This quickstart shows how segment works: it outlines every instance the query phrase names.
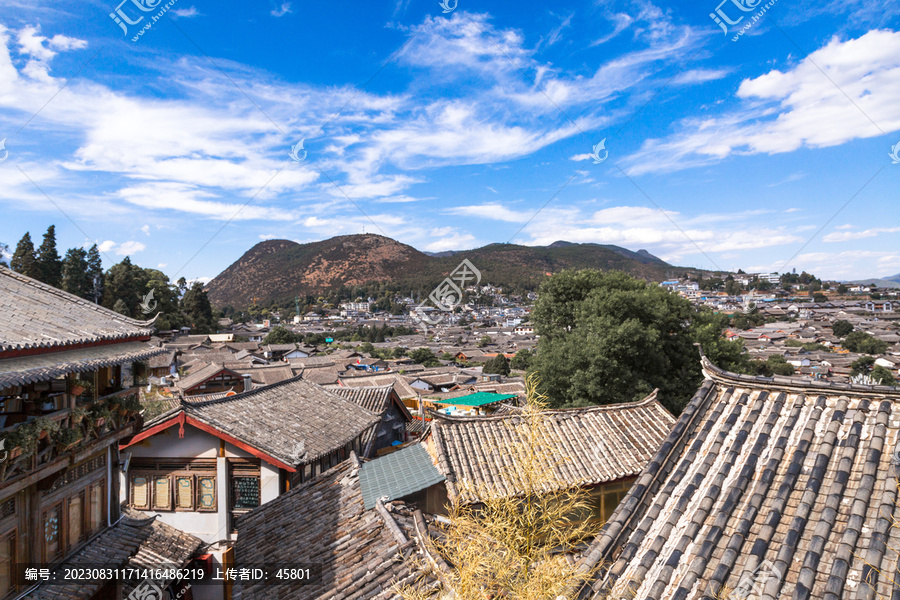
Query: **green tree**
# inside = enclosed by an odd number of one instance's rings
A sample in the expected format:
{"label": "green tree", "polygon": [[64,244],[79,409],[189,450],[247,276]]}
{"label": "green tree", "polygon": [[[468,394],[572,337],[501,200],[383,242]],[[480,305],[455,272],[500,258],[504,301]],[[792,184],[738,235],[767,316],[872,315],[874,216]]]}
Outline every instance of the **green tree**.
{"label": "green tree", "polygon": [[187,324],[192,327],[192,333],[211,333],[215,332],[215,323],[213,319],[212,308],[207,294],[203,289],[202,283],[194,282],[181,299],[181,308],[186,320]]}
{"label": "green tree", "polygon": [[406,349],[402,347],[398,346],[393,349],[393,358],[398,359],[403,358],[406,354]]}
{"label": "green tree", "polygon": [[790,376],[794,374],[795,370],[793,366],[785,360],[784,356],[778,355],[771,355],[764,361],[754,360],[750,362],[750,372],[754,374],[770,377],[776,375]]}
{"label": "green tree", "polygon": [[285,327],[280,325],[272,328],[263,340],[263,344],[289,344],[297,342],[297,336],[291,331]]}
{"label": "green tree", "polygon": [[817,303],[824,303],[828,301],[828,299],[826,295],[820,292],[816,292],[812,294],[813,298],[813,301]]}
{"label": "green tree", "polygon": [[507,377],[510,373],[510,363],[503,353],[498,353],[497,356],[490,358],[484,365],[482,373],[487,374],[499,374]]}
{"label": "green tree", "polygon": [[868,373],[873,369],[876,358],[870,356],[862,356],[851,364],[851,370],[850,375],[855,376]]}
{"label": "green tree", "polygon": [[837,288],[837,292],[839,295],[843,295],[847,293],[849,289],[845,284],[841,283],[842,284],[839,284]]}
{"label": "green tree", "polygon": [[[99,299],[99,293],[103,288],[103,274],[102,261],[98,247],[95,243],[88,249],[86,258],[88,267],[88,272],[91,280],[92,290],[92,294],[91,298],[94,299],[93,291],[97,292],[97,298]],[[96,282],[96,290],[95,289]]]}
{"label": "green tree", "polygon": [[699,343],[705,354],[715,365],[726,370],[738,373],[748,373],[749,360],[744,351],[743,340],[733,341],[725,339],[722,334],[729,324],[729,316],[722,314],[717,314],[707,308],[702,308],[694,316],[690,328],[690,335],[695,343]]}
{"label": "green tree", "polygon": [[479,340],[476,345],[480,348],[492,343],[492,338],[488,335],[483,335]]}
{"label": "green tree", "polygon": [[871,375],[879,385],[884,385],[895,386],[896,381],[890,369],[880,365],[876,365],[872,371]]}
{"label": "green tree", "polygon": [[832,333],[837,337],[842,338],[848,335],[854,330],[854,326],[849,322],[845,320],[836,320],[832,326]]}
{"label": "green tree", "polygon": [[852,352],[876,355],[885,353],[888,347],[887,342],[880,340],[865,332],[857,330],[847,335],[843,342],[843,347]]}
{"label": "green tree", "polygon": [[62,262],[62,270],[61,287],[65,291],[85,299],[92,299],[93,295],[93,282],[89,272],[87,260],[87,251],[80,247],[69,249],[66,253],[65,257]]}
{"label": "green tree", "polygon": [[111,309],[118,313],[126,316],[131,318],[131,314],[127,304],[124,300],[120,298],[114,304],[113,308]]}
{"label": "green tree", "polygon": [[661,400],[674,414],[680,412],[701,381],[699,355],[693,344],[690,325],[694,312],[689,301],[662,288],[634,278],[622,272],[600,272],[592,270],[559,272],[542,283],[532,315],[536,334],[541,335],[532,369],[540,378],[542,391],[554,407],[617,403],[638,400],[659,387]]}
{"label": "green tree", "polygon": [[358,346],[357,349],[359,352],[371,355],[374,352],[375,348],[371,342],[366,341]]}
{"label": "green tree", "polygon": [[417,348],[409,351],[408,355],[410,359],[417,363],[427,367],[432,367],[440,365],[440,363],[430,348]]}
{"label": "green tree", "polygon": [[37,260],[34,246],[29,232],[26,232],[17,245],[11,259],[10,265],[11,269],[25,276],[40,280],[41,273]]}
{"label": "green tree", "polygon": [[102,305],[113,310],[118,301],[122,300],[129,309],[129,314],[135,314],[144,293],[142,283],[143,275],[140,271],[140,268],[133,265],[129,257],[125,257],[121,262],[111,267],[106,273],[104,279],[104,289]]}
{"label": "green tree", "polygon": [[510,362],[510,367],[514,369],[527,371],[531,366],[534,356],[532,350],[526,348],[517,351],[515,355]]}
{"label": "green tree", "polygon": [[59,288],[61,287],[62,269],[62,263],[57,248],[55,232],[55,225],[50,225],[43,237],[42,243],[36,252],[36,258],[40,275],[40,280],[49,285]]}

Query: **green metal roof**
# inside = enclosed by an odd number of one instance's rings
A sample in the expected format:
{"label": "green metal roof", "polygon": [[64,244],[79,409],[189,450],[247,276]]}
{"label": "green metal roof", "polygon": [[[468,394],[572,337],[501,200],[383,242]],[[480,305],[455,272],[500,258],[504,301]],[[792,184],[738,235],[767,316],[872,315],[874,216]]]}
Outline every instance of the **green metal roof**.
{"label": "green metal roof", "polygon": [[488,392],[479,392],[472,394],[449,399],[435,400],[428,401],[437,404],[445,404],[459,406],[470,406],[475,407],[482,406],[515,398],[517,398],[517,394],[500,394]]}
{"label": "green metal roof", "polygon": [[421,444],[417,443],[363,464],[362,463],[359,473],[360,486],[365,509],[373,509],[377,499],[386,495],[390,501],[423,490],[442,481],[446,478],[438,472],[425,448]]}

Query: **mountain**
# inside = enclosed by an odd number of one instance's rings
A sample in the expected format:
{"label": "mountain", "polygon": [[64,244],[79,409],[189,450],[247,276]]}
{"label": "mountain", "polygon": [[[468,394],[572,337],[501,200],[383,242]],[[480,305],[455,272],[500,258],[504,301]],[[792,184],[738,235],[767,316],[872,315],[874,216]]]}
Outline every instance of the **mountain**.
{"label": "mountain", "polygon": [[890,288],[900,288],[900,272],[896,275],[879,278],[862,279],[848,282],[847,283],[859,285],[870,285],[874,283],[877,287]]}
{"label": "mountain", "polygon": [[673,267],[644,250],[634,252],[617,246],[586,243],[557,242],[548,247],[494,244],[468,251],[427,254],[387,237],[368,234],[335,237],[324,241],[301,244],[286,240],[268,240],[254,246],[207,285],[210,300],[216,306],[242,308],[251,304],[254,298],[260,303],[282,302],[307,294],[313,294],[345,286],[385,283],[396,284],[397,289],[413,289],[430,290],[453,271],[463,258],[469,259],[482,274],[482,283],[534,288],[546,274],[569,268],[593,268],[624,271],[647,280],[662,281]]}

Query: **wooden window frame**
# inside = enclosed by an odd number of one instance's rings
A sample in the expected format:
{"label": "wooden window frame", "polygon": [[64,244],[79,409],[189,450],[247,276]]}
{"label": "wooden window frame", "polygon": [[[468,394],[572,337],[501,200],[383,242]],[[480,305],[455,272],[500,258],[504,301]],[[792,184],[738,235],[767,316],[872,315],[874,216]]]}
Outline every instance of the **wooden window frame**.
{"label": "wooden window frame", "polygon": [[[64,509],[66,504],[64,500],[60,500],[55,503],[43,509],[41,513],[41,552],[44,563],[50,564],[56,559],[64,555],[66,545],[65,542],[66,522]],[[55,510],[58,512],[57,535],[57,553],[51,556],[48,552],[48,543],[46,530],[48,513]]]}
{"label": "wooden window frame", "polygon": [[[86,495],[85,504],[85,534],[89,537],[95,534],[103,529],[106,521],[106,484],[105,480],[101,480],[90,485],[85,488]],[[100,510],[99,519],[96,527],[90,527],[91,521],[91,506],[90,502],[92,493],[95,489],[99,489],[99,496],[100,500],[99,504]]]}
{"label": "wooden window frame", "polygon": [[[174,512],[174,501],[173,478],[171,474],[156,473],[152,478],[152,488],[151,486],[152,498],[150,504],[150,510],[157,512]],[[163,479],[167,480],[167,485],[168,497],[166,507],[160,507],[158,500],[157,480]]]}
{"label": "wooden window frame", "polygon": [[[164,460],[145,461],[139,464],[135,470],[129,472],[129,500],[128,505],[135,510],[157,512],[218,512],[217,469],[213,468],[209,461],[198,461],[196,470],[191,468],[193,461],[189,460],[168,459]],[[213,483],[214,508],[200,508],[200,489],[199,480],[201,479],[212,479]],[[150,487],[148,491],[148,504],[143,506],[135,506],[134,501],[134,479],[140,477],[146,478]],[[178,481],[184,478],[191,478],[191,506],[187,508],[178,506]],[[156,481],[160,478],[167,478],[169,485],[169,502],[166,508],[157,507],[157,490]]]}
{"label": "wooden window frame", "polygon": [[[195,504],[197,512],[218,512],[218,479],[216,474],[199,474],[195,476],[196,484],[196,491]],[[203,508],[200,501],[202,495],[200,481],[202,479],[212,479],[213,500],[213,504],[211,508]]]}
{"label": "wooden window frame", "polygon": [[[86,520],[85,516],[86,508],[86,487],[69,496],[63,501],[65,507],[66,545],[65,551],[68,555],[82,541],[86,539]],[[81,520],[81,529],[79,537],[74,540],[70,539],[71,535],[70,507],[72,500],[80,497],[81,503],[81,508],[80,513],[77,518]]]}

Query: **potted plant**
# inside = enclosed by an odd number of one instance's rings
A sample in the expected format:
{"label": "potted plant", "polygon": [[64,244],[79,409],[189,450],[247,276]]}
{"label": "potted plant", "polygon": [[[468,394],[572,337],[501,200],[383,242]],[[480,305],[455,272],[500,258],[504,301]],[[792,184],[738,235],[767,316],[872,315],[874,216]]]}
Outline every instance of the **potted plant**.
{"label": "potted plant", "polygon": [[21,425],[6,436],[4,445],[7,446],[10,453],[10,459],[15,459],[32,455],[37,450],[39,439],[36,431],[31,423],[27,423]]}
{"label": "potted plant", "polygon": [[111,416],[108,406],[106,402],[98,402],[90,408],[89,414],[92,424],[99,436],[99,429],[104,426],[106,422]]}
{"label": "potted plant", "polygon": [[125,415],[140,412],[143,408],[136,394],[134,394],[120,399],[119,406],[119,413]]}
{"label": "potted plant", "polygon": [[38,417],[31,425],[36,433],[39,440],[45,439],[48,435],[53,434],[59,431],[60,427],[59,423],[47,417]]}
{"label": "potted plant", "polygon": [[76,407],[70,412],[70,417],[71,425],[74,427],[81,424],[88,415],[88,411],[82,407]]}
{"label": "potted plant", "polygon": [[64,428],[56,435],[54,440],[57,446],[57,450],[61,453],[65,452],[78,445],[83,440],[84,436],[81,428]]}

